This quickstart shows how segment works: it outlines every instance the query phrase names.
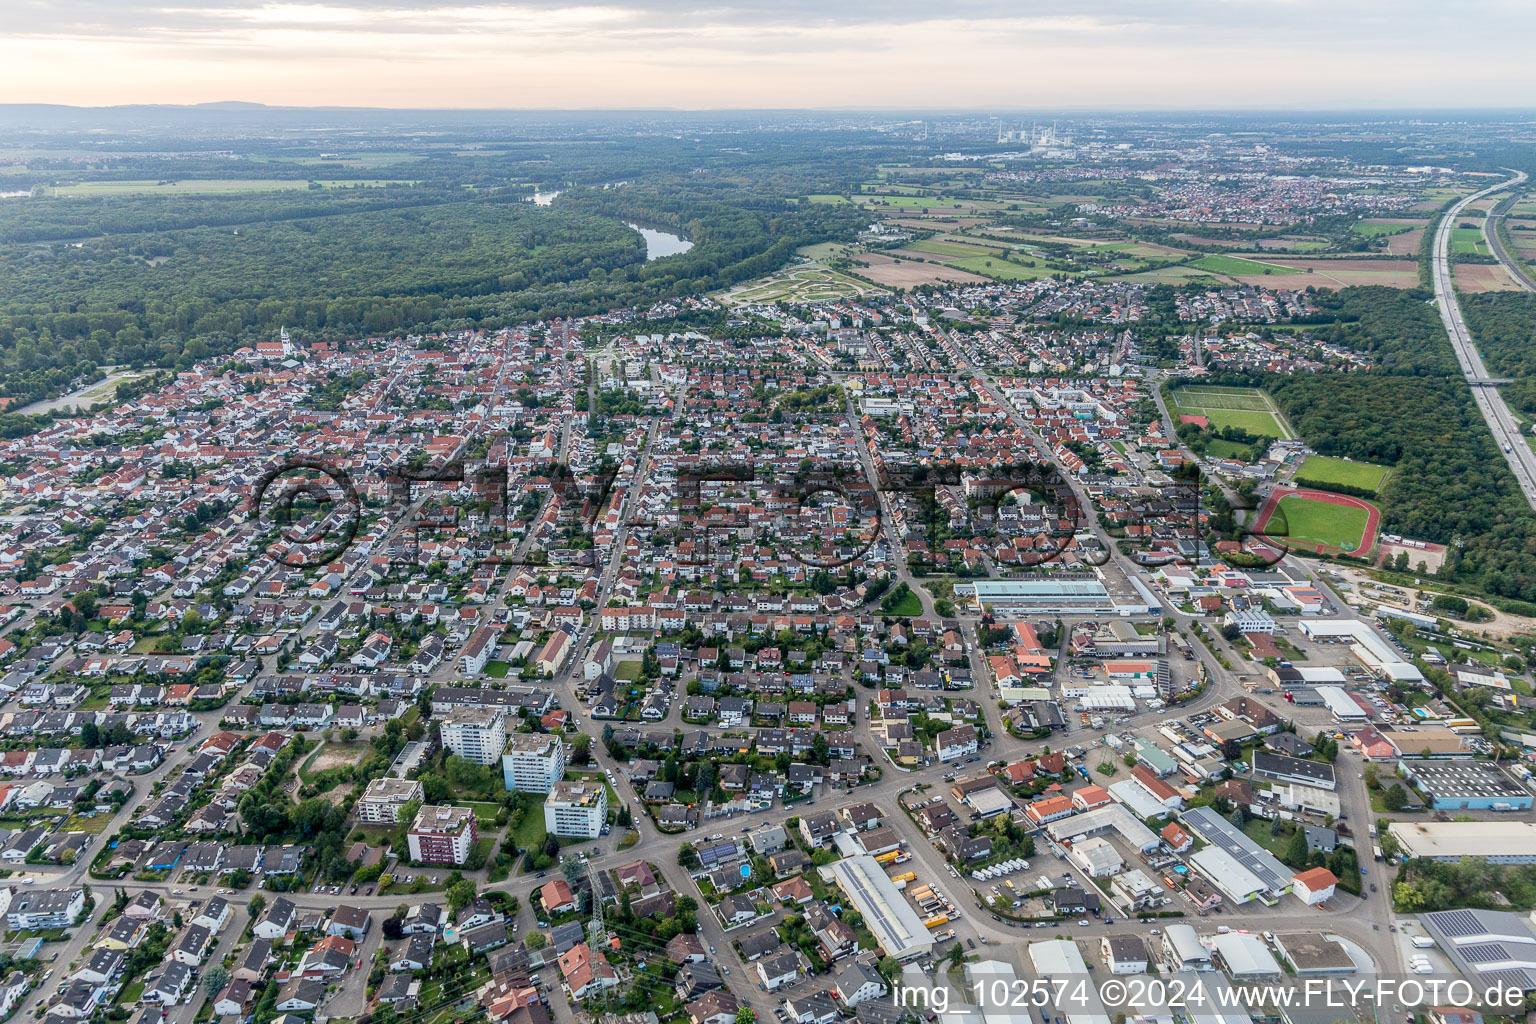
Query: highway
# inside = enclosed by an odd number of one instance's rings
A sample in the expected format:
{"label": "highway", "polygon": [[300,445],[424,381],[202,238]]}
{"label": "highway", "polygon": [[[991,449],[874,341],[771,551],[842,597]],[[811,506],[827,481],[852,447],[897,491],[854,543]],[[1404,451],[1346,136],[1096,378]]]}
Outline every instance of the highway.
{"label": "highway", "polygon": [[1515,172],[1515,176],[1461,199],[1450,208],[1437,227],[1432,250],[1432,278],[1436,301],[1462,371],[1471,387],[1475,401],[1529,503],[1536,508],[1536,454],[1527,443],[1516,421],[1493,384],[1475,347],[1456,298],[1452,280],[1449,248],[1451,233],[1461,212],[1466,206],[1491,194],[1523,183],[1528,178],[1524,172]]}
{"label": "highway", "polygon": [[1512,196],[1494,208],[1485,219],[1483,233],[1491,251],[1515,281],[1528,291],[1536,291],[1536,279],[1533,279],[1527,267],[1519,260],[1510,256],[1505,248],[1497,230],[1497,221],[1507,216],[1509,209],[1519,197]]}

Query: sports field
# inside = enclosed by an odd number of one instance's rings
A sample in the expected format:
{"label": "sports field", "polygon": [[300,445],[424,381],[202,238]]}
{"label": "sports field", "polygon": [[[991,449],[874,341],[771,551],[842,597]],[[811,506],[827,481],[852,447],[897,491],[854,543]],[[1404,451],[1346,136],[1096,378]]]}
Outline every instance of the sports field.
{"label": "sports field", "polygon": [[1307,458],[1296,472],[1298,478],[1322,484],[1341,485],[1375,491],[1379,489],[1388,471],[1388,467],[1367,463],[1314,455]]}
{"label": "sports field", "polygon": [[1380,521],[1380,511],[1372,504],[1362,499],[1315,490],[1296,490],[1273,493],[1261,513],[1254,533],[1272,538],[1290,549],[1326,553],[1364,553],[1374,546]]}
{"label": "sports field", "polygon": [[1213,426],[1239,428],[1254,434],[1282,439],[1294,436],[1285,425],[1271,399],[1263,391],[1251,388],[1186,387],[1169,391],[1170,413],[1176,418],[1182,414],[1205,416]]}

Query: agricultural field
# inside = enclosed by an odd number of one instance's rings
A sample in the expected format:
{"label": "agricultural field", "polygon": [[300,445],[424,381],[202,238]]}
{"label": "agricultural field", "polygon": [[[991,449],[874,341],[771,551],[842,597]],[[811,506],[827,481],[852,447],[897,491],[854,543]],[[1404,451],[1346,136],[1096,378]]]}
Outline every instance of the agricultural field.
{"label": "agricultural field", "polygon": [[986,246],[970,243],[963,243],[936,237],[909,243],[903,247],[909,251],[948,257],[963,258],[979,256],[998,256],[1005,250],[1000,246]]}
{"label": "agricultural field", "polygon": [[1452,269],[1452,273],[1455,286],[1459,291],[1471,293],[1493,291],[1518,291],[1523,289],[1500,264],[1455,264]]}
{"label": "agricultural field", "polygon": [[1255,239],[1254,246],[1260,250],[1299,253],[1307,253],[1328,250],[1332,246],[1328,241],[1311,238],[1293,237]]}
{"label": "agricultural field", "polygon": [[1325,485],[1330,484],[1347,486],[1378,492],[1390,467],[1317,455],[1307,457],[1295,474],[1299,478]]}
{"label": "agricultural field", "polygon": [[1031,280],[1042,277],[1046,277],[1058,272],[1040,263],[1031,260],[1020,263],[1004,259],[1000,256],[983,255],[959,259],[949,260],[948,266],[986,276],[993,279],[1002,281]]}
{"label": "agricultural field", "polygon": [[[1302,259],[1276,257],[1266,262],[1266,266],[1285,268],[1284,272],[1308,275],[1305,279],[1286,280],[1283,286],[1300,288],[1310,286],[1338,288],[1371,285],[1404,288],[1417,288],[1419,283],[1418,264],[1412,260],[1328,258]],[[1269,275],[1247,273],[1235,276],[1240,283],[1272,287],[1282,286]]]}
{"label": "agricultural field", "polygon": [[1370,238],[1389,236],[1407,232],[1415,226],[1422,226],[1423,222],[1417,220],[1406,222],[1399,220],[1372,219],[1359,221],[1353,225],[1351,230],[1355,233]]}
{"label": "agricultural field", "polygon": [[1490,251],[1483,236],[1481,228],[1457,227],[1451,231],[1450,249],[1452,254],[1470,254],[1484,256],[1491,255]]}
{"label": "agricultural field", "polygon": [[1283,265],[1224,255],[1210,255],[1196,261],[1192,266],[1217,273],[1234,276],[1269,275],[1278,274],[1295,274],[1297,270]]}
{"label": "agricultural field", "polygon": [[1411,257],[1416,257],[1419,252],[1425,228],[1417,227],[1403,233],[1388,236],[1385,252],[1391,255]]}
{"label": "agricultural field", "polygon": [[904,260],[882,252],[871,252],[855,258],[855,262],[861,265],[859,273],[882,285],[895,289],[903,289],[925,284],[944,282],[969,283],[984,283],[988,278],[942,264]]}
{"label": "agricultural field", "polygon": [[1213,426],[1239,428],[1255,434],[1281,439],[1291,438],[1293,434],[1286,426],[1269,396],[1256,388],[1187,387],[1169,391],[1170,414],[1176,418],[1180,415],[1203,415]]}

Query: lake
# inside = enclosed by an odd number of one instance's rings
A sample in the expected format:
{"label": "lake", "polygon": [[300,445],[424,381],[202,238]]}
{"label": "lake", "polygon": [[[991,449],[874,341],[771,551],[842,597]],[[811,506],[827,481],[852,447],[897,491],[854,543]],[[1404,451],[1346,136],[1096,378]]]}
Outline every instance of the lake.
{"label": "lake", "polygon": [[637,224],[626,222],[628,226],[638,231],[645,240],[648,261],[686,252],[694,246],[692,242],[678,235],[644,227]]}

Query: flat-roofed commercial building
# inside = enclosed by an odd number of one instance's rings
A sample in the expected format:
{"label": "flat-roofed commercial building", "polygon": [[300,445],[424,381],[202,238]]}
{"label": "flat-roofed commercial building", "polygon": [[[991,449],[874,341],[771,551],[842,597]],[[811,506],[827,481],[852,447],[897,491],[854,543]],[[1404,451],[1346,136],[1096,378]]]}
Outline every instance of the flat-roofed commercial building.
{"label": "flat-roofed commercial building", "polygon": [[566,761],[563,741],[558,735],[543,733],[514,733],[507,737],[506,748],[501,757],[505,788],[511,791],[549,793],[554,784],[564,779]]}
{"label": "flat-roofed commercial building", "polygon": [[1281,966],[1259,936],[1239,931],[1216,934],[1212,940],[1216,952],[1225,966],[1233,981],[1239,983],[1261,981],[1279,980],[1283,974]]}
{"label": "flat-roofed commercial building", "polygon": [[837,885],[859,912],[881,949],[889,956],[901,962],[931,953],[935,942],[923,921],[872,856],[862,855],[843,859],[819,869],[823,878]]}
{"label": "flat-roofed commercial building", "polygon": [[1470,760],[1457,761],[1405,758],[1399,762],[1399,773],[1424,792],[1432,809],[1530,810],[1533,805],[1532,793],[1522,785],[1501,765],[1495,762]]}
{"label": "flat-roofed commercial building", "polygon": [[1476,987],[1495,983],[1501,986],[1517,986],[1527,992],[1536,990],[1536,929],[1528,915],[1484,910],[1460,909],[1420,914],[1419,920],[1427,932],[1463,975]]}
{"label": "flat-roofed commercial building", "polygon": [[1135,593],[1119,601],[1096,576],[1047,579],[1028,578],[1019,579],[980,580],[955,585],[957,596],[971,598],[983,611],[1022,616],[1045,614],[1103,614],[1121,616],[1146,614],[1161,606],[1138,579],[1130,576],[1129,581]]}
{"label": "flat-roofed commercial building", "polygon": [[544,805],[544,812],[547,832],[556,836],[594,838],[600,836],[602,827],[606,822],[607,803],[605,786],[600,782],[577,780],[563,780],[553,784]]}
{"label": "flat-roofed commercial building", "polygon": [[1191,858],[1213,882],[1238,903],[1256,897],[1271,905],[1291,888],[1293,872],[1274,856],[1222,817],[1204,806],[1182,812],[1179,819],[1184,826],[1210,845]]}
{"label": "flat-roofed commercial building", "polygon": [[1353,974],[1359,968],[1348,952],[1337,940],[1326,938],[1317,933],[1285,933],[1275,935],[1275,946],[1282,957],[1289,962],[1299,976]]}
{"label": "flat-roofed commercial building", "polygon": [[1458,862],[1463,856],[1484,857],[1492,864],[1536,864],[1536,822],[1522,821],[1469,821],[1465,822],[1395,822],[1388,826],[1388,831],[1409,858],[1418,857],[1449,863]]}
{"label": "flat-roofed commercial building", "polygon": [[1333,791],[1336,786],[1336,777],[1333,765],[1325,762],[1306,760],[1255,749],[1253,753],[1253,773],[1255,777],[1273,781],[1298,783]]}
{"label": "flat-roofed commercial building", "polygon": [[1078,840],[1094,836],[1111,829],[1117,832],[1128,845],[1139,852],[1148,852],[1158,848],[1160,840],[1145,824],[1120,804],[1110,804],[1088,812],[1052,822],[1046,827],[1049,834],[1059,842],[1063,840]]}

